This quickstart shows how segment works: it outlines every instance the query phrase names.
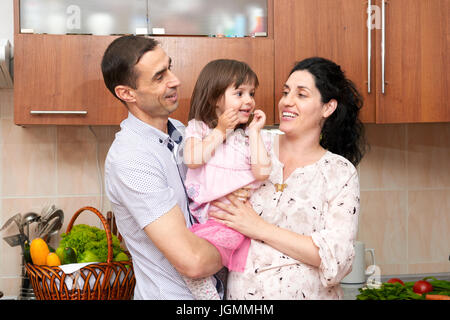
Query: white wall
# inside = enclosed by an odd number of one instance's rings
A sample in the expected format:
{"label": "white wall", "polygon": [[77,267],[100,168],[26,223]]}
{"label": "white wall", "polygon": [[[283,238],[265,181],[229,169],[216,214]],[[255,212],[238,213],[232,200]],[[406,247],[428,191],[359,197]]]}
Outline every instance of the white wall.
{"label": "white wall", "polygon": [[0,38],[4,39],[5,38],[9,40],[12,45],[13,45],[14,25],[13,4],[13,0],[1,0],[0,3]]}
{"label": "white wall", "polygon": [[12,75],[14,74],[13,63],[12,59],[14,55],[14,17],[13,4],[13,0],[0,0],[0,39],[8,39],[11,44],[11,59],[9,67],[10,71]]}

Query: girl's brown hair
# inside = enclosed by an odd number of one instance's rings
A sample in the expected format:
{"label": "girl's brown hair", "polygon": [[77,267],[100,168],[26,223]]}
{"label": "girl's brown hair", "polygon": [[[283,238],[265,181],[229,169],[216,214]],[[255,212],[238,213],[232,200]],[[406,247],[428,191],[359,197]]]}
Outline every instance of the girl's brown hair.
{"label": "girl's brown hair", "polygon": [[237,88],[243,84],[252,84],[257,88],[259,84],[257,76],[251,68],[244,62],[228,59],[218,59],[210,62],[203,68],[196,82],[191,99],[189,116],[189,120],[194,119],[202,121],[211,128],[217,127],[218,119],[216,112],[216,106],[218,101],[223,95],[228,87],[233,84]]}

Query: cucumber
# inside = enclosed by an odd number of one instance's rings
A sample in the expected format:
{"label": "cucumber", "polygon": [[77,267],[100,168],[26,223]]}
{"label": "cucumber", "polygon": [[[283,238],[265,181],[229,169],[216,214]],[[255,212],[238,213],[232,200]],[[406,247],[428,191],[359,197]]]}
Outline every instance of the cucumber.
{"label": "cucumber", "polygon": [[32,260],[30,252],[30,246],[28,242],[26,242],[24,246],[24,251],[23,253],[25,262],[28,263],[32,263]]}
{"label": "cucumber", "polygon": [[65,247],[63,253],[63,259],[62,264],[66,264],[77,263],[77,257],[76,253],[74,249],[70,247]]}

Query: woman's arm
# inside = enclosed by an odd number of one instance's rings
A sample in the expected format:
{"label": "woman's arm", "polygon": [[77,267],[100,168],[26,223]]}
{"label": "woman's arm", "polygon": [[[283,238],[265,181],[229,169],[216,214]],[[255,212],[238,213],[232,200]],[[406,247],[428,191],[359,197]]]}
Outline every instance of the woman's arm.
{"label": "woman's arm", "polygon": [[341,179],[337,184],[336,193],[328,202],[329,211],[325,218],[323,229],[315,231],[309,236],[304,236],[268,223],[255,212],[249,203],[244,204],[229,195],[230,205],[214,202],[213,204],[227,212],[210,213],[210,215],[226,225],[253,239],[261,240],[272,247],[296,260],[319,268],[319,277],[325,287],[336,285],[350,272],[354,257],[353,242],[357,234],[359,210],[359,182],[356,169],[347,167],[349,173],[341,172]]}
{"label": "woman's arm", "polygon": [[272,247],[294,259],[316,267],[320,266],[321,260],[319,254],[319,249],[314,244],[311,237],[298,234],[289,230],[278,227],[267,222],[254,211],[249,202],[244,203],[232,195],[226,196],[231,203],[229,206],[219,202],[212,203],[228,213],[216,212],[211,212],[210,216],[223,223],[227,226],[253,239],[262,241]]}

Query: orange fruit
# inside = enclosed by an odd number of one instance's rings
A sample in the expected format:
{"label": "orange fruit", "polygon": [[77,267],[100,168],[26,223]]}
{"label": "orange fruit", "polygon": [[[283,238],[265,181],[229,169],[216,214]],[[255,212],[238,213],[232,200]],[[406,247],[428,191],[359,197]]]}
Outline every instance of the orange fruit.
{"label": "orange fruit", "polygon": [[30,253],[33,264],[40,265],[45,265],[47,262],[47,257],[50,252],[50,251],[46,242],[41,238],[36,238],[34,239],[33,239],[30,245]]}
{"label": "orange fruit", "polygon": [[49,266],[57,266],[61,265],[61,262],[57,254],[53,252],[52,252],[48,254],[46,260],[46,264]]}

